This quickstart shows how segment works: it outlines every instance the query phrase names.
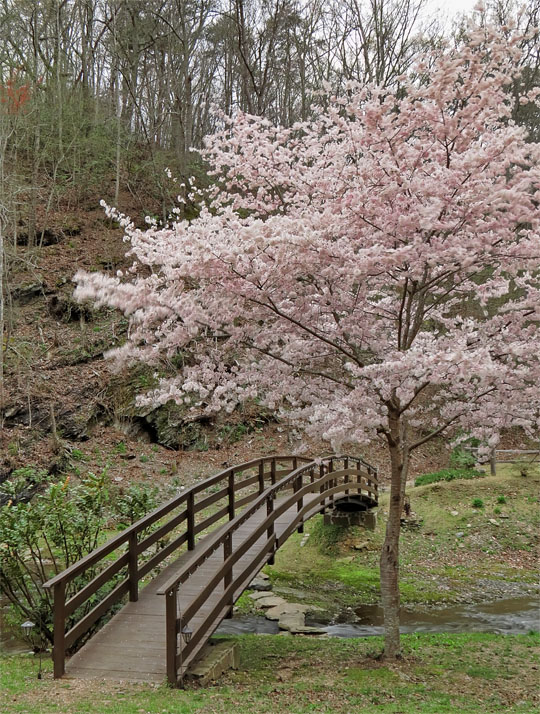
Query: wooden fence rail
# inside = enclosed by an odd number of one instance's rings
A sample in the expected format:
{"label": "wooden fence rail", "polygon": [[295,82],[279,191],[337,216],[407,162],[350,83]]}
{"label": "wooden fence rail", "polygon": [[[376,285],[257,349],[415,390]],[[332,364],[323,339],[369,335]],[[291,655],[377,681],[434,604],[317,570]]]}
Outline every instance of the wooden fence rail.
{"label": "wooden fence rail", "polygon": [[[130,601],[137,601],[140,581],[165,559],[184,545],[190,550],[194,549],[197,536],[223,519],[233,520],[237,511],[251,502],[264,490],[266,481],[271,484],[310,459],[302,456],[267,456],[228,468],[177,495],[45,583],[43,587],[54,590],[54,631],[53,654],[55,678],[63,675],[66,652],[79,640],[125,596],[129,595]],[[99,572],[79,589],[77,581],[89,570],[100,568]],[[156,552],[145,559],[141,558],[152,546],[156,546]],[[225,504],[221,508],[211,509],[221,501]],[[208,516],[203,512],[213,509]],[[87,604],[92,597],[91,609]],[[108,584],[109,590],[102,592]]]}
{"label": "wooden fence rail", "polygon": [[[66,654],[82,638],[90,636],[103,618],[126,595],[132,603],[138,601],[140,581],[180,549],[194,551],[198,539],[205,538],[193,553],[158,592],[165,596],[167,676],[170,684],[177,684],[182,678],[182,665],[197,653],[203,640],[232,608],[235,599],[264,563],[273,559],[274,552],[295,529],[301,530],[305,519],[331,505],[336,494],[360,493],[369,505],[376,505],[378,498],[377,470],[356,456],[328,456],[315,462],[311,458],[287,455],[265,457],[228,468],[184,491],[142,518],[43,585],[54,591],[54,677],[64,675]],[[218,549],[222,552],[221,564],[179,617],[177,603],[178,588]],[[208,612],[204,610],[204,620],[185,647],[178,643],[180,632],[216,588],[220,589],[221,596]],[[234,541],[234,534],[259,510],[262,514],[247,538],[240,543]],[[295,508],[295,515],[276,538],[275,521],[290,508]],[[249,550],[250,562],[234,568]]]}
{"label": "wooden fence rail", "polygon": [[[197,554],[197,558],[181,567],[174,576],[157,591],[166,598],[167,678],[169,683],[175,686],[182,681],[183,671],[200,647],[200,643],[231,610],[235,594],[242,592],[262,565],[273,557],[274,551],[297,529],[301,531],[304,520],[328,506],[337,494],[348,494],[352,491],[363,496],[368,507],[378,503],[377,470],[359,458],[333,456],[321,460],[319,464],[312,462],[296,469],[268,488],[247,508],[207,541],[205,548]],[[222,563],[205,586],[180,613],[178,606],[178,589],[220,548],[223,553]],[[204,622],[200,622],[190,641],[185,644],[179,635],[217,587],[222,589],[221,597],[205,615]],[[242,543],[233,548],[233,534],[260,510],[265,514]],[[296,505],[296,514],[278,540],[274,533],[274,525],[278,518]],[[239,572],[232,569],[256,545],[257,551]],[[292,493],[283,498],[275,505],[278,493],[292,489]],[[308,504],[304,506],[304,498],[311,494]],[[349,467],[351,462],[355,464],[354,468]]]}

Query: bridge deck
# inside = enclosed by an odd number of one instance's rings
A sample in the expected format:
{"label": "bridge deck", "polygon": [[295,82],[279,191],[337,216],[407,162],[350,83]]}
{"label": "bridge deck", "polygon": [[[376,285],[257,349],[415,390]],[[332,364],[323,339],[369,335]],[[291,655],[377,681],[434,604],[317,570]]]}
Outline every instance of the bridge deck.
{"label": "bridge deck", "polygon": [[[105,678],[117,680],[160,682],[166,679],[166,656],[165,597],[156,594],[162,585],[170,579],[179,568],[205,547],[206,535],[195,546],[195,550],[185,552],[140,591],[138,601],[128,603],[66,663],[66,676],[78,678]],[[222,548],[213,553],[179,590],[179,603],[182,611],[190,604],[223,562]],[[244,541],[254,529],[267,515],[261,508],[233,534],[233,548]],[[206,615],[218,601],[223,587],[219,586],[189,623],[190,627],[195,633]],[[278,518],[275,524],[275,532],[278,540],[297,513],[294,506]],[[235,564],[235,571],[240,572],[249,564],[257,550],[257,543]],[[192,653],[191,662],[227,613],[225,608],[214,622],[211,629],[206,632],[200,646]],[[253,571],[243,585],[235,594],[235,599],[239,596],[260,569],[261,564],[254,564]],[[313,495],[314,506],[308,517],[321,509]],[[309,496],[305,501],[305,505],[309,505]],[[187,667],[190,662],[186,661],[182,666]]]}

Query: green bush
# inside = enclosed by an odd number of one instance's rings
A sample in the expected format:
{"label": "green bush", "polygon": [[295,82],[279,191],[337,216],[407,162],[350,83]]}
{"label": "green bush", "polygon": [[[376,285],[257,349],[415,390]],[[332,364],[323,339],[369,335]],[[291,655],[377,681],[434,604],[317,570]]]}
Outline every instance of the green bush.
{"label": "green bush", "polygon": [[479,498],[475,498],[474,500],[473,498],[472,504],[471,504],[473,508],[480,509],[484,508],[484,504],[483,500]]}
{"label": "green bush", "polygon": [[130,526],[150,511],[156,508],[158,504],[158,495],[159,489],[145,484],[131,484],[116,500],[115,509],[118,526],[123,529]]}
{"label": "green bush", "polygon": [[469,469],[474,469],[477,460],[470,450],[460,447],[455,447],[452,452],[449,460],[451,468],[460,470]]}
{"label": "green bush", "polygon": [[[74,485],[69,476],[58,482],[50,482],[47,472],[29,468],[16,470],[0,489],[0,533],[0,591],[10,602],[12,607],[11,620],[19,625],[24,619],[34,622],[41,641],[53,643],[52,594],[43,588],[43,583],[92,551],[102,542],[112,521],[124,529],[156,507],[158,488],[145,485],[131,484],[121,495],[112,494],[106,470],[97,476],[91,473]],[[67,629],[94,607],[124,577],[120,571],[117,576],[109,581],[68,618]],[[66,599],[70,598],[99,573],[102,565],[90,568],[66,585]],[[99,626],[99,622],[84,636],[85,640]]]}
{"label": "green bush", "polygon": [[485,475],[483,472],[466,468],[450,468],[422,475],[415,479],[415,486],[421,486],[443,481],[451,481],[457,479],[472,479],[482,477]]}
{"label": "green bush", "polygon": [[[32,469],[21,469],[2,485],[2,494],[9,499],[0,509],[0,592],[10,601],[14,621],[29,619],[35,623],[42,639],[52,643],[52,594],[43,588],[43,583],[91,551],[98,545],[108,519],[109,488],[106,473],[98,475],[90,474],[77,485],[71,485],[69,476],[61,482],[49,483],[46,474]],[[68,599],[95,575],[91,567],[81,578],[76,578],[68,585],[66,595]],[[29,500],[25,497],[30,484],[35,483],[37,478],[44,490]],[[94,605],[91,598],[85,605],[85,612]],[[67,623],[69,629],[73,617]],[[77,618],[82,614],[76,611]]]}

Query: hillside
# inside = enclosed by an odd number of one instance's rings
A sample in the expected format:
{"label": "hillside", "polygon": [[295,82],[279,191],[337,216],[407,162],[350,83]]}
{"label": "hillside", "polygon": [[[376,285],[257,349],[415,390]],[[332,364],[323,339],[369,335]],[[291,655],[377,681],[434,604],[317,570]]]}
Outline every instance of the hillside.
{"label": "hillside", "polygon": [[[19,467],[46,468],[50,473],[64,472],[74,475],[107,467],[112,478],[118,483],[149,479],[166,484],[174,477],[186,483],[259,454],[305,450],[315,454],[328,451],[328,445],[304,440],[291,423],[277,421],[274,415],[250,405],[225,418],[194,419],[173,405],[156,411],[137,409],[134,398],[151,385],[151,370],[139,366],[115,375],[103,353],[123,341],[128,323],[120,313],[105,309],[94,311],[73,301],[72,277],[78,268],[112,272],[130,265],[121,231],[98,206],[86,211],[53,214],[41,227],[47,239],[41,248],[19,250],[12,262],[6,317],[8,336],[3,385],[3,428],[0,433],[0,483]],[[446,466],[449,452],[444,443],[433,441],[412,456],[412,476]],[[387,455],[382,445],[374,444],[362,452],[367,459],[380,468],[383,483],[387,475]],[[518,431],[505,436],[505,445],[513,447],[527,444]],[[133,203],[125,208],[137,220],[137,208]]]}

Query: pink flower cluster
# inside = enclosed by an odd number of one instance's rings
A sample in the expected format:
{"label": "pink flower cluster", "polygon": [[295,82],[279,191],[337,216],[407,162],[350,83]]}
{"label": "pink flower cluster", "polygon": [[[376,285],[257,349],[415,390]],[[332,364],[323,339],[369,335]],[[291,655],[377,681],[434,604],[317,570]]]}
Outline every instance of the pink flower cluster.
{"label": "pink flower cluster", "polygon": [[255,398],[303,423],[309,432],[331,440],[336,446],[345,441],[360,443],[390,432],[389,414],[412,427],[411,448],[445,429],[466,430],[493,444],[500,429],[516,424],[537,433],[540,425],[540,145],[527,142],[524,130],[512,122],[509,83],[519,68],[518,39],[484,27],[470,32],[467,44],[423,58],[412,76],[402,77],[399,91],[367,86],[330,99],[313,120],[283,129],[255,116],[239,115],[208,141],[204,157],[211,163],[216,182],[198,219],[140,231],[124,219],[134,261],[151,269],[116,278],[78,272],[76,297],[119,308],[131,317],[127,344],[110,354],[119,362],[141,361],[157,364],[181,352],[185,367],[174,377],[164,377],[144,401],[155,406],[171,400],[211,411],[231,411],[239,402]]}

